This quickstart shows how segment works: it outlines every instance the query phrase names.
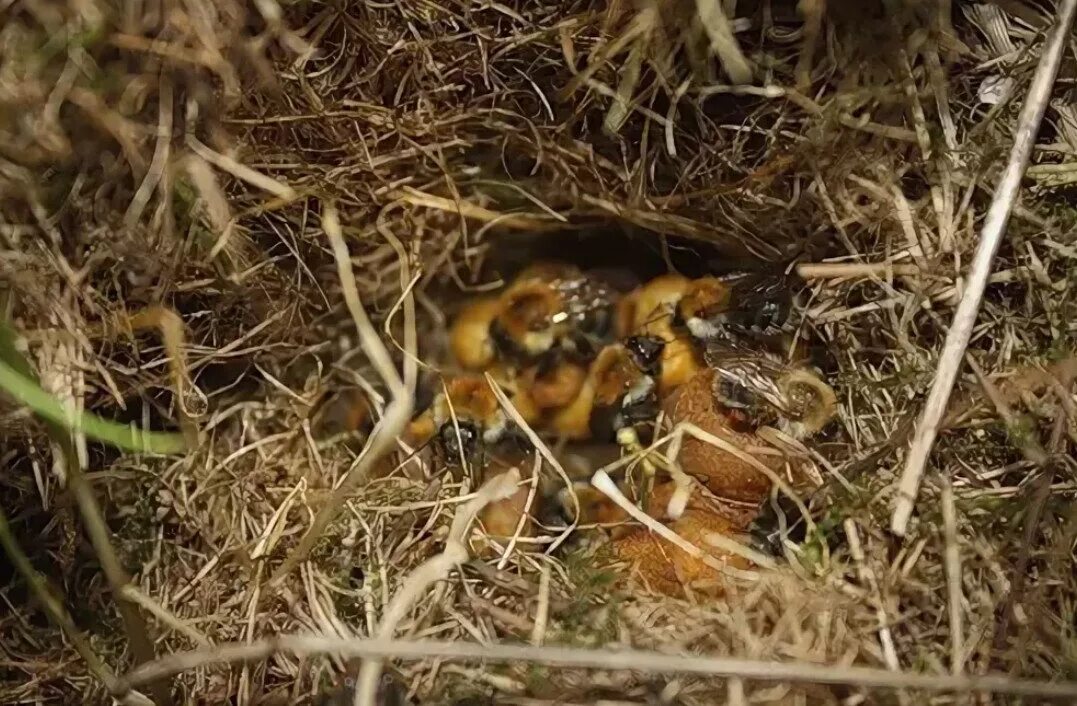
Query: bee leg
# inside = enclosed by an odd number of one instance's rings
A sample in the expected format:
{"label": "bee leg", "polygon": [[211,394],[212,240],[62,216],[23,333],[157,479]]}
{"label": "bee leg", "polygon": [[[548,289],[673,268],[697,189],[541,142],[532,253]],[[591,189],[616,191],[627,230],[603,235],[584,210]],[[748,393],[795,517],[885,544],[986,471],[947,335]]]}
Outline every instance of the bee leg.
{"label": "bee leg", "polygon": [[[645,509],[649,507],[649,501],[654,484],[654,480],[657,470],[649,455],[640,442],[636,429],[630,425],[619,430],[617,434],[617,440],[624,453],[640,456],[638,466],[642,471],[640,482],[635,485],[640,506]],[[629,466],[630,471],[635,466]]]}
{"label": "bee leg", "polygon": [[[639,485],[638,498],[641,507],[647,511],[658,468],[652,457],[652,453],[642,446],[636,428],[629,425],[619,430],[617,437],[618,443],[626,453],[640,456],[639,466],[644,474]],[[693,481],[674,460],[665,460],[661,465],[673,481],[675,489],[665,509],[666,516],[676,520],[682,515],[690,498]]]}

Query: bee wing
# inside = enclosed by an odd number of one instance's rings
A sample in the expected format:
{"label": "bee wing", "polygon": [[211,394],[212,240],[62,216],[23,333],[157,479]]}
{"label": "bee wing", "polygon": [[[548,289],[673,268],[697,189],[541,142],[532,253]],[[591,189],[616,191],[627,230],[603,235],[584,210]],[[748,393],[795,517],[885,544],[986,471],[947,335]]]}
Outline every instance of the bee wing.
{"label": "bee wing", "polygon": [[599,280],[584,276],[559,280],[554,285],[563,300],[563,311],[558,313],[554,318],[569,324],[570,336],[582,354],[589,356],[595,355],[603,343],[608,342],[614,326],[614,307],[619,295],[614,289]]}
{"label": "bee wing", "polygon": [[776,409],[779,413],[786,414],[790,407],[789,402],[777,382],[786,370],[784,364],[773,356],[729,342],[714,342],[704,350],[704,362],[717,373],[715,395],[720,399],[725,399],[727,403],[733,401],[735,406],[759,407],[765,405]]}
{"label": "bee wing", "polygon": [[790,316],[793,306],[795,283],[792,277],[785,274],[768,272],[742,275],[731,283],[734,287],[731,310],[726,314],[727,325],[767,335],[773,335],[782,331]]}

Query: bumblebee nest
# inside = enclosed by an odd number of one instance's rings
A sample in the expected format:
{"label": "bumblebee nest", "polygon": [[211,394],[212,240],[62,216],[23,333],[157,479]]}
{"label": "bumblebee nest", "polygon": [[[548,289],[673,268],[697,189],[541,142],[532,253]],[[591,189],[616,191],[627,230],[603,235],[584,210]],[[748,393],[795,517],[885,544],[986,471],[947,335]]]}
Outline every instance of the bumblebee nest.
{"label": "bumblebee nest", "polygon": [[[346,388],[383,389],[348,314],[325,217],[335,207],[357,292],[399,368],[440,341],[447,293],[488,289],[482,265],[514,236],[612,231],[665,255],[686,237],[732,257],[866,266],[812,279],[803,330],[827,351],[842,413],[813,451],[836,490],[813,503],[819,534],[789,552],[796,562],[716,601],[653,597],[611,570],[602,552],[543,553],[544,545],[521,546],[503,562],[464,561],[417,594],[393,635],[469,646],[514,643],[527,658],[510,664],[443,654],[393,661],[392,671],[418,704],[452,703],[469,696],[492,703],[808,703],[904,701],[925,688],[936,703],[965,700],[969,685],[949,674],[1007,673],[993,688],[1077,678],[1073,413],[1072,197],[1077,111],[1069,93],[1077,65],[1067,56],[973,335],[966,366],[903,543],[887,533],[896,480],[1001,167],[1052,16],[1033,3],[807,2],[735,3],[735,20],[722,21],[719,2],[418,4],[173,0],[136,4],[14,1],[0,13],[0,179],[0,304],[44,389],[58,400],[101,416],[156,429],[196,428],[203,444],[183,455],[123,454],[91,440],[74,445],[120,563],[135,578],[124,599],[113,596],[81,520],[56,438],[0,392],[0,496],[7,519],[4,537],[21,545],[101,664],[91,666],[52,622],[21,571],[0,572],[0,702],[110,703],[101,674],[125,674],[139,654],[117,606],[142,617],[159,657],[195,649],[201,656],[166,681],[181,703],[312,703],[344,667],[340,641],[372,635],[414,570],[443,549],[463,491],[451,481],[430,485],[391,475],[359,484],[304,562],[277,584],[270,582],[357,459],[354,444],[316,439],[311,425],[324,395]],[[779,678],[718,660],[712,670],[679,671],[650,653],[618,660],[624,647],[666,654],[796,662],[804,671]],[[181,357],[154,326],[133,328],[131,318],[157,304],[182,319]],[[259,647],[243,664],[227,664],[217,647],[235,642]],[[421,345],[409,351],[401,316],[415,307]],[[298,634],[320,635],[314,646],[265,639]],[[587,660],[556,659],[568,649],[592,649]]]}

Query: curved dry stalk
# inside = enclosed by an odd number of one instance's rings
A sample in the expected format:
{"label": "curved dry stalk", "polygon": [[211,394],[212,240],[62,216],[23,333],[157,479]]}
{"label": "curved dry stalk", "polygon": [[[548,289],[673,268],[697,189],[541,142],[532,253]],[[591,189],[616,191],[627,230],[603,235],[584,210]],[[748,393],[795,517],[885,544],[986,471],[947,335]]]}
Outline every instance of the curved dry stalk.
{"label": "curved dry stalk", "polygon": [[180,425],[187,444],[192,449],[197,448],[199,439],[198,429],[192,413],[187,409],[186,398],[189,390],[192,395],[202,395],[197,387],[191,382],[184,352],[184,324],[179,315],[171,309],[163,306],[151,306],[121,320],[120,326],[127,326],[131,332],[155,327],[160,333],[163,344],[170,358],[170,366],[176,398],[176,407]]}
{"label": "curved dry stalk", "polygon": [[348,497],[365,477],[368,469],[385,455],[405,428],[412,413],[413,401],[391,359],[363,307],[352,269],[348,249],[343,237],[337,210],[333,203],[325,203],[323,207],[323,228],[332,246],[345,300],[356,327],[362,347],[387,388],[391,399],[373,432],[364,451],[351,467],[326,504],[315,517],[308,531],[271,579],[271,584],[278,583],[307,557],[324,531],[337,515]]}
{"label": "curved dry stalk", "polygon": [[720,0],[696,0],[698,17],[710,41],[710,47],[719,60],[733,84],[746,84],[751,82],[753,73],[751,65],[740,48],[734,35],[732,26]]}
{"label": "curved dry stalk", "polygon": [[404,344],[400,351],[404,354],[403,369],[403,383],[408,395],[414,397],[416,390],[419,366],[415,300],[412,290],[422,274],[422,269],[412,278],[409,257],[400,240],[392,231],[385,218],[389,211],[403,204],[399,201],[395,201],[382,209],[377,218],[377,230],[390,244],[400,263],[399,280],[401,291],[400,300],[391,308],[384,325],[386,336],[391,339],[390,326],[397,308],[402,305],[404,316]]}
{"label": "curved dry stalk", "polygon": [[505,546],[497,565],[498,570],[503,570],[516,546],[527,523],[529,515],[532,511],[538,489],[539,474],[542,466],[542,459],[539,454],[535,453],[529,484],[528,496],[525,501],[524,509],[517,522],[513,535]]}
{"label": "curved dry stalk", "polygon": [[[489,504],[511,497],[520,481],[519,469],[513,468],[488,480],[468,503],[455,514],[443,552],[429,559],[414,570],[396,593],[386,609],[377,632],[377,638],[389,640],[398,626],[429,586],[438,581],[446,579],[453,568],[469,558],[467,546],[467,533],[479,512]],[[356,681],[355,706],[374,706],[377,687],[383,665],[383,660],[371,658],[364,661]]]}
{"label": "curved dry stalk", "polygon": [[1005,674],[959,675],[912,673],[875,668],[841,665],[830,666],[800,661],[785,662],[706,656],[676,655],[644,650],[607,650],[565,647],[500,644],[485,645],[466,642],[405,641],[376,639],[351,639],[306,635],[281,635],[253,642],[223,644],[213,649],[174,654],[134,669],[121,680],[123,686],[133,688],[152,680],[174,675],[212,664],[257,662],[279,652],[301,655],[338,655],[342,657],[391,658],[417,660],[429,658],[458,661],[471,660],[505,663],[525,661],[553,666],[610,670],[633,670],[671,674],[690,674],[771,682],[792,682],[845,685],[863,688],[914,689],[936,692],[972,693],[977,692],[1017,695],[1056,699],[1077,699],[1077,682],[1057,681],[1052,682],[1013,678]]}

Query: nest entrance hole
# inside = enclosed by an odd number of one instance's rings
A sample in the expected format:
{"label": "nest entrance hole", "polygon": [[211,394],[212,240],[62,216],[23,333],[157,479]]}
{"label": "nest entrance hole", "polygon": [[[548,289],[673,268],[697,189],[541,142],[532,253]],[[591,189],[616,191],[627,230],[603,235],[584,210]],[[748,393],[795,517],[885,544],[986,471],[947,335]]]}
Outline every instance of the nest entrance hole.
{"label": "nest entrance hole", "polygon": [[519,271],[536,262],[551,261],[572,264],[587,272],[602,272],[626,288],[674,271],[690,278],[728,273],[736,270],[755,269],[768,265],[763,260],[730,253],[727,248],[704,240],[670,235],[617,223],[604,223],[596,226],[577,227],[543,233],[511,232],[501,234],[491,243],[483,269],[488,273],[509,282]]}

